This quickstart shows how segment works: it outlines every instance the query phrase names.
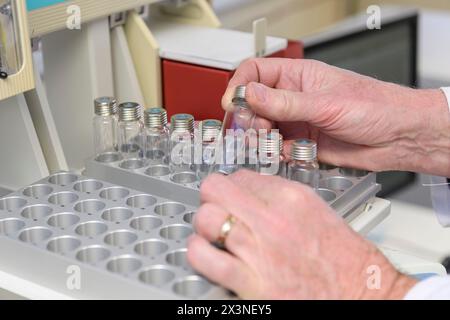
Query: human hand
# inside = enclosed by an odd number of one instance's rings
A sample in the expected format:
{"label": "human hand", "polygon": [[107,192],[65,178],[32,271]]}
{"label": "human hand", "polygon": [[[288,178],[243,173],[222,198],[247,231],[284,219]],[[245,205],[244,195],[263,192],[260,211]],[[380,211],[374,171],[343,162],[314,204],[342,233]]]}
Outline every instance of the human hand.
{"label": "human hand", "polygon": [[[377,80],[311,60],[272,59],[254,59],[246,61],[239,67],[230,83],[222,103],[227,111],[236,85],[247,85],[246,99],[254,111],[261,117],[274,121],[287,141],[307,137],[318,141],[320,160],[325,163],[374,171],[395,170],[405,170],[450,176],[450,119],[447,102],[443,93],[439,90],[415,90]],[[259,119],[258,127],[269,127],[271,122]]]}
{"label": "human hand", "polygon": [[[247,171],[240,171],[228,177],[213,175],[202,184],[201,191],[202,205],[194,217],[194,223],[197,234],[189,238],[188,251],[188,260],[195,269],[213,281],[233,291],[241,298],[250,299],[401,299],[416,282],[399,273],[375,247],[349,228],[341,218],[309,188],[298,183],[285,180],[279,177],[263,176]],[[221,227],[230,215],[238,219],[224,243],[229,252],[220,250],[210,244],[218,239]],[[380,269],[380,288],[371,290],[368,286],[369,271],[373,265]]]}

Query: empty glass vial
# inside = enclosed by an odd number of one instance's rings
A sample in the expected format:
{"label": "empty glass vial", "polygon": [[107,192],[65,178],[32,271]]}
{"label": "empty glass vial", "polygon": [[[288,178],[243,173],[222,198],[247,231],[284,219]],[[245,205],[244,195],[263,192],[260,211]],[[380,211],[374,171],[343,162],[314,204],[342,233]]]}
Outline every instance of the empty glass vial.
{"label": "empty glass vial", "polygon": [[172,116],[170,126],[170,154],[169,165],[172,173],[192,171],[192,167],[194,163],[194,131],[195,121],[193,116],[188,114],[177,114]]}
{"label": "empty glass vial", "polygon": [[144,145],[144,128],[142,120],[142,108],[138,103],[128,102],[120,105],[119,108],[118,137],[118,148],[124,159],[139,158],[143,158],[145,146]]}
{"label": "empty glass vial", "polygon": [[101,97],[94,100],[94,109],[95,115],[93,121],[94,144],[95,154],[97,156],[104,153],[116,151],[117,145],[117,138],[116,134],[117,124],[117,103],[115,99],[111,97]]}
{"label": "empty glass vial", "polygon": [[283,154],[283,149],[284,145],[283,136],[276,131],[271,131],[267,133],[259,136],[259,146],[258,150],[259,160],[259,172],[263,175],[278,175],[282,177],[286,177],[287,171],[286,159]]}
{"label": "empty glass vial", "polygon": [[257,134],[255,124],[257,117],[256,113],[251,109],[246,100],[246,86],[237,86],[231,105],[232,112],[227,112],[224,121],[224,143],[225,151],[224,164],[221,165],[219,171],[225,174],[230,174],[239,169],[244,168],[252,170],[257,170]]}
{"label": "empty glass vial", "polygon": [[167,125],[168,121],[167,116],[167,111],[162,108],[151,108],[144,111],[145,139],[145,156],[150,162],[155,163],[163,163],[165,156],[169,154],[169,149],[170,131]]}
{"label": "empty glass vial", "polygon": [[307,139],[299,139],[294,142],[292,146],[291,157],[291,161],[288,165],[288,178],[291,180],[303,183],[312,187],[313,189],[317,190],[319,186],[319,180],[320,176],[319,169],[319,164],[317,158],[317,142]]}
{"label": "empty glass vial", "polygon": [[201,153],[202,151],[201,163],[196,165],[197,175],[200,180],[204,179],[210,174],[214,172],[218,161],[217,161],[219,156],[220,158],[222,154],[218,148],[221,147],[219,139],[221,134],[222,122],[218,120],[209,119],[201,122],[202,144]]}

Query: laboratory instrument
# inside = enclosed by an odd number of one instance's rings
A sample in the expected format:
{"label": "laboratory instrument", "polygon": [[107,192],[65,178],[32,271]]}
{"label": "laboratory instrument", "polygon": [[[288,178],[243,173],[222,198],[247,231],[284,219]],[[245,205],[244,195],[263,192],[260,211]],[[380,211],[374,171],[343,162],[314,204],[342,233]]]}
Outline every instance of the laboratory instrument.
{"label": "laboratory instrument", "polygon": [[291,153],[291,160],[288,166],[288,170],[287,175],[290,180],[300,182],[309,186],[315,190],[319,189],[319,181],[320,177],[319,168],[319,164],[317,158],[317,144],[315,141],[308,139],[300,139],[293,142]]}
{"label": "laboratory instrument", "polygon": [[117,150],[117,140],[118,120],[117,113],[118,109],[116,100],[111,97],[99,97],[94,102],[94,109],[95,115],[93,121],[95,155],[99,155],[106,152],[111,152]]}
{"label": "laboratory instrument", "polygon": [[258,154],[259,160],[259,172],[264,175],[278,175],[282,177],[286,177],[287,171],[286,159],[283,153],[284,144],[283,137],[277,130],[271,130],[271,131],[262,133],[259,136]]}
{"label": "laboratory instrument", "polygon": [[118,149],[122,155],[123,158],[128,159],[134,159],[143,158],[145,150],[144,139],[144,128],[142,120],[142,108],[138,103],[130,102],[119,104],[118,140]]}
{"label": "laboratory instrument", "polygon": [[195,121],[193,116],[189,114],[177,114],[171,117],[170,140],[170,159],[169,161],[171,172],[188,172],[192,171],[194,163],[194,137]]}
{"label": "laboratory instrument", "polygon": [[157,164],[162,164],[165,159],[169,160],[169,150],[170,132],[168,126],[167,110],[161,108],[151,108],[144,111],[144,119],[145,131],[144,135],[145,145],[145,158],[152,163]]}

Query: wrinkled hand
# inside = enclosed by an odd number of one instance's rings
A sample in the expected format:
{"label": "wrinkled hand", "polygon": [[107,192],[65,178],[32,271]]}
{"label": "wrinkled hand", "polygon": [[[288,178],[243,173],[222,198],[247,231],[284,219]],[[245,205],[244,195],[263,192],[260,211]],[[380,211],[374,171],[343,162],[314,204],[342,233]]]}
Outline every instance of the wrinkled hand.
{"label": "wrinkled hand", "polygon": [[269,127],[274,120],[287,141],[307,137],[318,141],[319,158],[322,162],[374,171],[395,170],[405,170],[450,176],[450,119],[444,94],[439,90],[416,90],[390,84],[311,60],[273,59],[249,59],[239,67],[230,83],[222,103],[225,109],[229,109],[234,89],[237,85],[247,85],[246,100],[258,115],[271,121],[258,120],[258,127]]}
{"label": "wrinkled hand", "polygon": [[[197,234],[190,238],[188,248],[188,260],[194,268],[213,281],[237,293],[239,297],[247,299],[369,299],[402,298],[415,282],[397,271],[375,247],[349,228],[339,216],[308,187],[277,177],[261,176],[253,172],[241,171],[228,177],[213,175],[202,184],[201,191],[202,204],[194,218],[194,223]],[[228,252],[220,250],[210,244],[218,239],[221,227],[229,215],[236,217],[238,222],[233,227],[225,243]],[[371,266],[376,266],[381,272],[380,289],[371,290],[368,286],[369,272]]]}

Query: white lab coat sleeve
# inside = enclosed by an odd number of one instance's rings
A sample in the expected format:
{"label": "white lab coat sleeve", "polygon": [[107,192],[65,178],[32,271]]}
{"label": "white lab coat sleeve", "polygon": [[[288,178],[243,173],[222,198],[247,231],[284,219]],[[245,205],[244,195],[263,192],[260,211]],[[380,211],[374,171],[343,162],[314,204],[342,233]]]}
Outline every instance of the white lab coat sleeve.
{"label": "white lab coat sleeve", "polygon": [[444,277],[434,276],[436,277],[431,277],[416,284],[407,294],[404,299],[407,300],[450,300],[450,277]]}
{"label": "white lab coat sleeve", "polygon": [[[447,183],[447,179],[443,177],[431,177],[431,195],[433,206],[438,218],[439,222],[445,227],[450,227],[450,187]],[[449,108],[449,112],[446,116],[450,117],[450,87],[445,88],[441,88],[445,95],[446,96]]]}

